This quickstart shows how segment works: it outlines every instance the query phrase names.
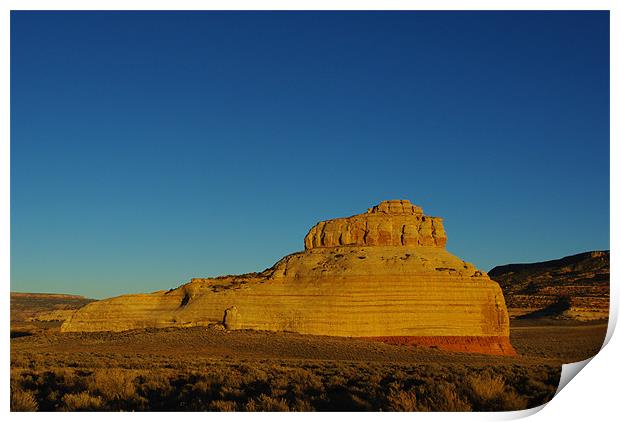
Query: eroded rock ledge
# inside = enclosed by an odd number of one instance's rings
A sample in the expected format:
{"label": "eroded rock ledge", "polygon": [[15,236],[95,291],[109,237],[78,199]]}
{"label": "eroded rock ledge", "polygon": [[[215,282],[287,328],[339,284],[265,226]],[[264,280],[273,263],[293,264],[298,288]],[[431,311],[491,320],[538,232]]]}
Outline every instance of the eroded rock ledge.
{"label": "eroded rock ledge", "polygon": [[441,218],[425,216],[421,208],[412,204],[407,200],[389,200],[371,208],[364,214],[360,214],[345,218],[338,218],[320,222],[311,229],[304,239],[305,250],[322,247],[351,246],[428,246],[445,247],[447,239]]}

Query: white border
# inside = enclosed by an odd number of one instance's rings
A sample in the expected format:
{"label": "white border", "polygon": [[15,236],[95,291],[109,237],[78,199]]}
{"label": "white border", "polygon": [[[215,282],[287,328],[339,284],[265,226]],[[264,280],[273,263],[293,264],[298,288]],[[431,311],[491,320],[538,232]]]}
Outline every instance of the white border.
{"label": "white border", "polygon": [[71,0],[5,0],[3,8],[9,10],[612,10],[614,1],[610,0],[523,0],[519,1],[509,0],[438,0],[434,1],[426,0],[409,1],[401,0],[385,0],[381,1],[363,0],[356,1],[352,0],[243,0],[214,1],[186,0],[171,1],[167,0],[110,0],[106,1],[98,0],[85,1]]}
{"label": "white border", "polygon": [[[617,77],[619,70],[620,23],[618,2],[598,0],[582,1],[575,0],[561,1],[544,0],[500,1],[479,0],[466,2],[462,0],[442,1],[409,1],[397,0],[371,1],[364,0],[352,1],[321,0],[309,1],[273,1],[241,0],[222,2],[187,0],[168,1],[110,0],[77,1],[73,0],[49,1],[23,1],[10,0],[1,2],[0,33],[0,60],[1,66],[0,101],[0,197],[3,205],[0,209],[0,269],[4,286],[10,286],[10,237],[9,201],[10,197],[10,130],[9,126],[10,94],[9,55],[10,41],[10,10],[278,10],[513,10],[610,10],[611,46],[611,140],[610,208],[611,222],[611,265],[614,270],[619,262],[615,248],[620,226],[616,215],[620,217],[618,173],[618,104],[619,92]],[[617,278],[612,271],[612,310],[605,348],[587,365],[588,369],[581,374],[547,405],[545,411],[537,413],[541,408],[520,412],[457,414],[432,413],[411,415],[406,413],[372,414],[357,413],[352,417],[364,419],[379,417],[404,420],[413,417],[426,420],[500,420],[521,417],[534,413],[533,420],[574,420],[608,420],[610,415],[616,414],[616,384],[618,347],[616,338],[609,341],[617,320]],[[10,308],[9,291],[6,287],[0,298],[5,323],[1,334],[5,340],[2,349],[3,356],[1,406],[6,413],[9,408],[9,332]],[[296,418],[309,420],[317,416],[311,413],[303,414],[221,414],[183,414],[183,418],[205,418],[225,420],[249,417],[270,422],[275,419]],[[17,420],[36,418],[84,418],[84,414],[25,414],[11,413],[10,417]],[[159,419],[175,417],[170,413],[148,413],[137,416]],[[91,413],[87,417],[105,421],[111,415]],[[134,418],[132,414],[115,414],[114,418]],[[333,417],[333,413],[321,417]]]}

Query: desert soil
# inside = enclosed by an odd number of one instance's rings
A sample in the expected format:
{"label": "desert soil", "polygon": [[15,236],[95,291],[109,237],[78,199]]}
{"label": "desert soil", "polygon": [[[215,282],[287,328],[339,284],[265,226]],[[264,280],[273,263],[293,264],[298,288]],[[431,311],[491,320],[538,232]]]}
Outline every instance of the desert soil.
{"label": "desert soil", "polygon": [[452,353],[424,347],[397,346],[348,338],[303,335],[292,333],[275,333],[263,331],[224,331],[202,327],[135,330],[117,333],[106,332],[96,333],[61,333],[53,331],[11,339],[11,353],[62,354],[79,353],[117,355],[119,359],[136,355],[192,357],[196,359],[297,359],[418,363],[429,363],[446,362],[483,365],[496,363],[549,364],[554,365],[582,360],[593,356],[600,348],[607,329],[606,323],[572,323],[550,320],[546,321],[513,321],[510,340],[520,356],[506,357],[459,353]]}

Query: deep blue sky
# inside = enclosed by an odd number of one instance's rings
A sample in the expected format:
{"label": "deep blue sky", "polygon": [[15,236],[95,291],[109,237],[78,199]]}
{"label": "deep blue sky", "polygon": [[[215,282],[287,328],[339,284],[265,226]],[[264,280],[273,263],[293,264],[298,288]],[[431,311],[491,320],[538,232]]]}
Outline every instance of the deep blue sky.
{"label": "deep blue sky", "polygon": [[263,270],[286,254],[303,249],[303,236],[316,221],[359,213],[384,199],[409,199],[430,214],[444,217],[449,251],[485,270],[500,264],[551,259],[588,250],[609,248],[609,16],[607,12],[376,12],[372,13],[80,12],[12,12],[11,19],[11,290],[74,293],[98,298],[125,293],[169,289],[196,277]]}

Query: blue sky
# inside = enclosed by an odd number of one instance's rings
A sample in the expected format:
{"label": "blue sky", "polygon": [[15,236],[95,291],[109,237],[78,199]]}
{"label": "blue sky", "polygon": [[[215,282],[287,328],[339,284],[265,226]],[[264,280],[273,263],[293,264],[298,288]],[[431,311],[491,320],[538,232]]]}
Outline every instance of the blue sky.
{"label": "blue sky", "polygon": [[547,260],[588,250],[609,248],[609,14],[603,12],[12,12],[11,21],[11,290],[19,291],[75,293],[97,298],[176,287],[193,277],[257,271],[271,266],[282,256],[302,249],[305,232],[319,220],[357,214],[384,199],[409,199],[431,215],[444,217],[449,251],[487,271],[499,264]]}

